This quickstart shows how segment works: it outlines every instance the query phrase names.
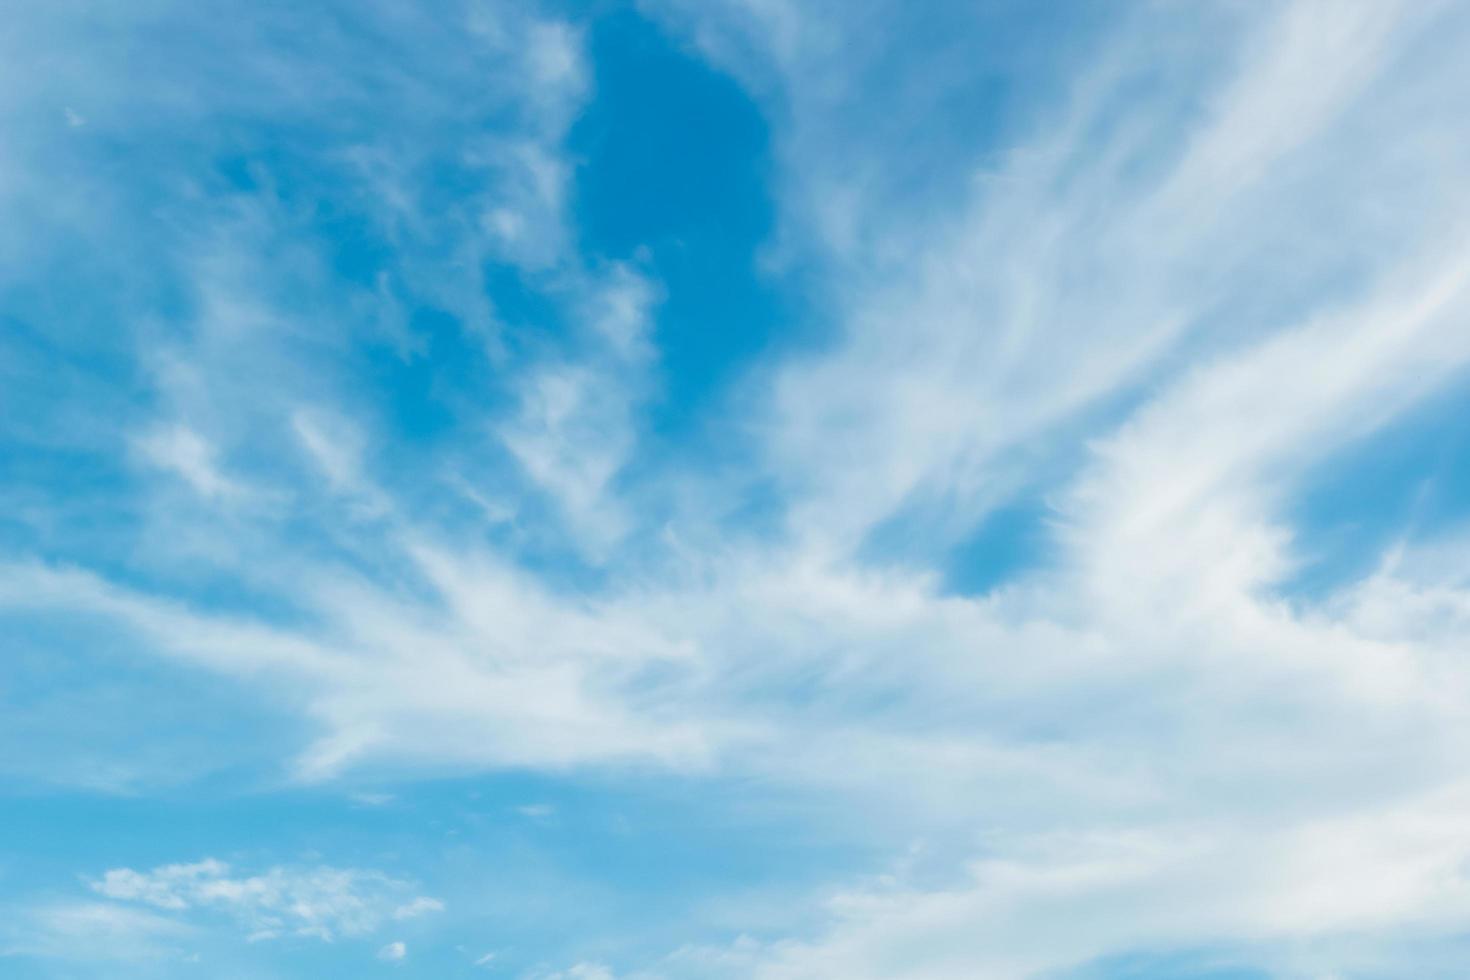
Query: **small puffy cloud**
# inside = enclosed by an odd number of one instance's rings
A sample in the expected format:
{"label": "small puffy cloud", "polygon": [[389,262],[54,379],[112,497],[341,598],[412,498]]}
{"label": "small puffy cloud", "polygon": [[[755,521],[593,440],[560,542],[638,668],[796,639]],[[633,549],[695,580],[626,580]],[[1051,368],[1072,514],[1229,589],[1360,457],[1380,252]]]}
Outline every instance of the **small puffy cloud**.
{"label": "small puffy cloud", "polygon": [[442,901],[414,894],[411,884],[374,871],[320,867],[304,868],[274,867],[256,875],[234,875],[229,865],[213,858],[194,863],[167,865],[145,872],[125,868],[113,869],[89,883],[95,893],[114,900],[141,904],[177,913],[205,910],[222,913],[238,921],[254,941],[286,935],[312,936],[328,941],[339,935],[362,935],[372,932],[387,920],[411,918],[444,909]]}
{"label": "small puffy cloud", "polygon": [[396,962],[403,961],[407,955],[407,948],[405,943],[401,941],[395,941],[384,946],[378,951],[377,956],[380,960],[391,962]]}
{"label": "small puffy cloud", "polygon": [[113,869],[91,883],[92,890],[109,898],[143,903],[170,910],[182,910],[191,906],[191,899],[198,901],[194,893],[201,888],[211,887],[205,883],[222,881],[229,870],[227,865],[214,859],[207,859],[196,863],[168,865],[145,873],[126,868]]}

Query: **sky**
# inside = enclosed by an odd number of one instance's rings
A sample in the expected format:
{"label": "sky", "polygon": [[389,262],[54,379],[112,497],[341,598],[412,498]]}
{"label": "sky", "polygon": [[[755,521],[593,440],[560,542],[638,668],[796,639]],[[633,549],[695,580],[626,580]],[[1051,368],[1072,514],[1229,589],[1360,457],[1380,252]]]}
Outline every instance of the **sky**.
{"label": "sky", "polygon": [[418,0],[50,0],[0,3],[0,977],[22,980],[293,980],[319,977],[548,980],[1449,980],[1470,962],[1470,23],[1461,0]]}

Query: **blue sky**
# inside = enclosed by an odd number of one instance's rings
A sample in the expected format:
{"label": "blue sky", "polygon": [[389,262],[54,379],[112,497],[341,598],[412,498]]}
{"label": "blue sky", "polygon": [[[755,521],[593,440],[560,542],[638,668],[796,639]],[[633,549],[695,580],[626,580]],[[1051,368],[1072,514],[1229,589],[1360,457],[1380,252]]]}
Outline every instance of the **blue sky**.
{"label": "blue sky", "polygon": [[1450,0],[1284,0],[1274,3],[730,0],[228,3],[54,1],[11,9],[0,42],[0,812],[0,977],[276,980],[327,976],[536,980],[1368,980],[1464,976],[1470,938],[1470,371],[1470,8]]}

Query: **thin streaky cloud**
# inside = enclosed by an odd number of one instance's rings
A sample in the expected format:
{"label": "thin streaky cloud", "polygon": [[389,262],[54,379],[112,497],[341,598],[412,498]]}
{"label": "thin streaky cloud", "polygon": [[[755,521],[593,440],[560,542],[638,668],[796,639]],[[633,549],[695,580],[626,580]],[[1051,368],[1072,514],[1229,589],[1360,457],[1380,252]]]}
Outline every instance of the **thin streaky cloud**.
{"label": "thin streaky cloud", "polygon": [[556,3],[91,4],[62,0],[15,13],[0,48],[0,557],[0,856],[0,964],[40,978],[86,969],[120,977],[502,974],[527,980],[1020,980],[1245,975],[1290,979],[1459,976],[1470,897],[1470,679],[1462,660],[1470,630],[1470,130],[1470,11],[1453,2],[1062,3],[745,0]]}

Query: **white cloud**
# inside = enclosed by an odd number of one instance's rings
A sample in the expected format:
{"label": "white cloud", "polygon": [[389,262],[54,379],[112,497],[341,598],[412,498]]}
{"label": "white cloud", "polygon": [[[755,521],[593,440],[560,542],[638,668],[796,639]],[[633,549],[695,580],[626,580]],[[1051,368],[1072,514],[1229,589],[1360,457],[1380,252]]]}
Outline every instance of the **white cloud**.
{"label": "white cloud", "polygon": [[[1130,22],[1140,36],[1113,38],[1094,70],[1080,72],[1068,102],[1013,138],[997,165],[954,182],[938,216],[886,197],[881,180],[846,187],[853,150],[825,138],[846,105],[841,81],[859,84],[869,67],[860,41],[842,34],[863,21],[834,6],[763,4],[712,4],[701,28],[752,33],[736,50],[771,44],[795,107],[788,177],[805,206],[851,214],[872,225],[834,266],[845,332],[829,352],[783,364],[771,377],[765,418],[772,469],[797,497],[790,529],[827,547],[854,549],[871,529],[905,508],[931,508],[962,527],[981,518],[1070,440],[1101,399],[1132,390],[1184,343],[1197,340],[1214,348],[1258,335],[1257,313],[1234,313],[1231,298],[1244,290],[1265,294],[1282,275],[1281,265],[1263,266],[1264,243],[1310,238],[1311,201],[1339,202],[1365,162],[1343,117],[1392,111],[1354,102],[1372,80],[1390,71],[1432,8],[1377,3],[1280,5],[1221,30],[1250,55],[1217,87],[1183,71],[1180,84],[1197,86],[1210,111],[1179,119],[1167,98],[1138,97],[1136,74],[1160,57],[1174,22]],[[1343,236],[1384,234],[1377,201],[1349,200],[1333,211]],[[1401,214],[1415,235],[1437,218],[1427,197],[1406,190]],[[1365,237],[1330,258],[1300,250],[1289,278],[1367,246]],[[1164,148],[1141,140],[1139,119],[1167,122],[1177,144]],[[908,142],[902,155],[863,146],[882,166],[911,154],[927,160],[925,144]],[[821,257],[842,251],[819,229],[812,231]],[[894,7],[874,3],[874,18],[902,18]],[[1425,181],[1442,185],[1447,174],[1427,163]],[[771,25],[789,16],[802,25],[795,33]],[[897,108],[891,115],[923,120],[921,110]],[[1119,98],[1132,102],[1124,123],[1117,121]],[[1384,245],[1380,260],[1392,263],[1400,247]],[[785,50],[793,34],[813,50]],[[851,66],[831,58],[833,50],[858,60]]]}
{"label": "white cloud", "polygon": [[411,919],[427,914],[442,911],[445,907],[443,903],[437,899],[424,896],[420,896],[407,903],[396,908],[393,913],[393,918],[398,920]]}
{"label": "white cloud", "polygon": [[397,798],[394,794],[377,792],[357,792],[350,794],[349,798],[355,805],[365,807],[382,807],[393,803]]}
{"label": "white cloud", "polygon": [[593,962],[579,962],[563,970],[533,972],[525,976],[522,980],[616,980],[615,976],[609,968],[602,964]]}
{"label": "white cloud", "polygon": [[[674,975],[873,980],[1027,976],[1137,949],[1246,944],[1268,960],[1309,941],[1332,970],[1389,936],[1452,936],[1470,908],[1462,747],[1470,733],[1470,690],[1461,663],[1470,616],[1463,546],[1395,548],[1374,573],[1319,602],[1275,593],[1301,561],[1289,506],[1311,471],[1463,378],[1470,352],[1464,165],[1470,150],[1456,101],[1422,94],[1464,90],[1458,61],[1422,39],[1439,28],[1436,4],[1314,3],[1137,13],[1052,110],[1017,149],[945,179],[942,209],[902,192],[904,156],[926,163],[953,149],[862,131],[833,139],[849,103],[902,127],[932,118],[928,81],[862,98],[885,59],[851,30],[904,14],[880,5],[755,3],[702,5],[673,18],[765,98],[777,100],[785,250],[813,262],[833,294],[834,342],[770,365],[736,397],[761,472],[739,476],[780,498],[771,528],[730,534],[724,475],[655,468],[642,492],[711,487],[665,526],[643,527],[633,482],[654,361],[651,315],[660,294],[645,273],[572,255],[563,133],[589,82],[577,32],[477,6],[473,34],[542,87],[510,101],[538,120],[465,151],[486,182],[464,202],[467,233],[422,200],[421,157],[380,146],[350,156],[395,240],[458,244],[393,274],[400,287],[457,315],[508,388],[509,409],[457,405],[475,438],[452,454],[462,473],[494,432],[572,550],[612,571],[605,585],[580,587],[517,558],[536,521],[514,482],[480,493],[491,529],[422,504],[432,477],[379,486],[367,476],[370,415],[307,369],[281,380],[306,345],[253,283],[276,281],[239,255],[274,248],[269,207],[240,222],[253,247],[200,258],[200,324],[158,382],[181,425],[147,429],[134,448],[208,499],[230,499],[283,434],[326,481],[330,533],[340,499],[380,501],[393,526],[350,529],[319,550],[263,518],[254,527],[280,564],[225,553],[216,571],[262,584],[300,616],[227,614],[78,568],[21,560],[0,565],[0,606],[98,616],[151,652],[243,680],[318,726],[295,771],[312,780],[383,763],[424,771],[642,765],[729,775],[828,800],[869,840],[934,839],[929,866],[833,884],[822,925],[796,936],[675,952],[662,966]],[[360,935],[443,907],[379,872],[283,867],[245,876],[208,862],[107,872],[92,888],[116,902],[61,913],[53,927],[168,935],[168,917],[220,912],[256,937]],[[949,594],[936,568],[988,513],[1028,487],[1045,490],[1056,548],[1049,563],[979,597]],[[551,280],[575,342],[525,355],[499,345],[479,271],[488,257]],[[920,567],[868,561],[872,530],[913,517]],[[609,968],[584,961],[544,980],[608,980]],[[1239,58],[1180,69],[1217,48]],[[971,69],[938,56],[940,74]]]}
{"label": "white cloud", "polygon": [[574,532],[572,538],[587,553],[599,558],[626,534],[629,522],[624,505],[611,486],[634,452],[639,438],[635,411],[649,389],[647,374],[652,354],[648,339],[651,311],[660,294],[647,279],[629,267],[617,265],[581,288],[576,314],[582,322],[585,346],[576,359],[554,359],[532,367],[518,385],[518,411],[496,427],[497,434],[533,483],[552,497]]}
{"label": "white cloud", "polygon": [[395,941],[384,946],[379,950],[377,955],[378,959],[389,962],[401,962],[407,958],[407,948],[405,943],[401,941]]}
{"label": "white cloud", "polygon": [[470,154],[469,161],[493,174],[495,193],[486,196],[486,208],[480,218],[480,228],[489,238],[490,249],[498,257],[532,271],[545,271],[567,258],[565,202],[571,169],[555,149],[537,139],[529,138],[508,141],[487,139]]}
{"label": "white cloud", "polygon": [[213,619],[115,587],[87,574],[32,566],[0,568],[0,604],[83,609],[128,623],[156,649],[173,651],[181,659],[267,685],[299,689],[325,733],[298,762],[301,775],[323,779],[366,759],[386,756],[452,765],[518,763],[561,765],[599,759],[658,759],[677,766],[699,765],[710,753],[707,728],[670,703],[637,710],[649,695],[634,684],[645,671],[686,658],[688,651],[627,609],[569,604],[524,575],[499,565],[418,546],[406,555],[439,596],[434,612],[366,587],[333,582],[314,597],[335,635],[327,641],[259,624]]}
{"label": "white cloud", "polygon": [[440,901],[424,896],[411,897],[411,884],[377,872],[325,867],[298,868],[274,867],[256,875],[236,876],[226,864],[213,858],[194,863],[167,865],[145,872],[125,868],[113,869],[89,883],[94,892],[112,900],[143,904],[172,912],[215,911],[236,919],[254,941],[286,935],[309,936],[326,940],[370,933],[390,919],[404,919],[444,909]]}
{"label": "white cloud", "polygon": [[1016,842],[1005,856],[974,862],[951,888],[914,888],[895,881],[835,894],[830,902],[837,925],[820,943],[780,943],[763,948],[747,941],[731,952],[687,950],[669,959],[675,975],[777,977],[842,976],[860,980],[901,975],[926,980],[956,980],[963,977],[1028,977],[1125,950],[1169,949],[1222,941],[1259,947],[1271,941],[1370,935],[1411,921],[1428,928],[1453,929],[1470,900],[1470,879],[1444,870],[1462,865],[1470,841],[1461,830],[1465,794],[1461,789],[1447,798],[1413,801],[1399,810],[1306,823],[1281,834],[1226,825],[1157,827],[1145,832],[1047,835]]}
{"label": "white cloud", "polygon": [[291,415],[291,426],[298,440],[312,463],[333,491],[350,500],[357,514],[364,518],[379,517],[390,511],[390,504],[385,494],[367,475],[363,461],[364,438],[357,428],[345,419],[304,409],[299,409]]}
{"label": "white cloud", "polygon": [[223,474],[218,466],[215,448],[199,434],[187,426],[180,424],[154,429],[139,438],[136,443],[137,449],[148,462],[181,478],[203,497],[218,500],[227,500],[239,497],[244,491],[240,485]]}
{"label": "white cloud", "polygon": [[75,902],[45,906],[12,915],[0,934],[0,956],[23,956],[83,960],[146,960],[183,958],[182,946],[193,937],[193,930],[169,917],[146,910],[96,902]]}

